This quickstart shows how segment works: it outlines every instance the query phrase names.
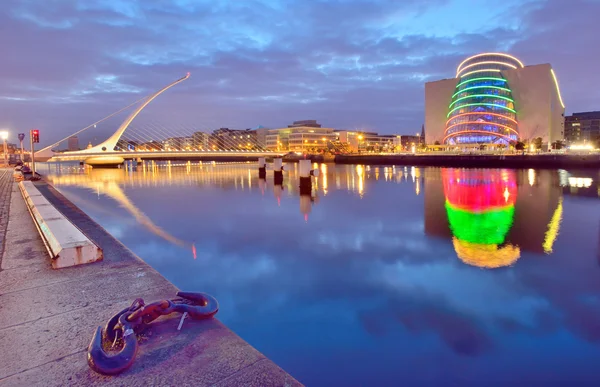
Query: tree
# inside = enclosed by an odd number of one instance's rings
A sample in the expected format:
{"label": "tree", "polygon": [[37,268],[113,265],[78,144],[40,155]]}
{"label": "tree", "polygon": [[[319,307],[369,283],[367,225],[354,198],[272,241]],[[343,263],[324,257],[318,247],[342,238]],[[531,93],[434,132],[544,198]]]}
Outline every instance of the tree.
{"label": "tree", "polygon": [[539,150],[540,149],[542,148],[542,138],[540,137],[538,137],[534,139],[533,142],[535,149]]}
{"label": "tree", "polygon": [[525,143],[521,141],[517,141],[515,145],[515,149],[521,151],[525,149]]}
{"label": "tree", "polygon": [[434,142],[434,145],[438,146],[441,145],[440,141],[435,140],[437,141]]}

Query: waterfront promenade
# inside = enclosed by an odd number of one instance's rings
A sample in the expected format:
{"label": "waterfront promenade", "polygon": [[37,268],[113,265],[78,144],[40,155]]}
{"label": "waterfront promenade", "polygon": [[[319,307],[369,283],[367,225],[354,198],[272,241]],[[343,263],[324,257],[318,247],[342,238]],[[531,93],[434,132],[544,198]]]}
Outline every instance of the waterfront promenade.
{"label": "waterfront promenade", "polygon": [[126,385],[131,386],[145,385],[284,386],[301,385],[296,380],[235,334],[216,319],[197,321],[186,319],[180,331],[176,331],[181,317],[177,315],[155,322],[140,342],[140,349],[132,368],[117,377],[101,376],[90,370],[86,361],[86,350],[95,329],[106,322],[111,315],[129,305],[136,298],[141,297],[147,302],[174,297],[177,289],[44,181],[36,184],[41,193],[61,212],[104,250],[104,261],[60,270],[51,269],[50,260],[16,183],[12,182],[12,170],[0,168],[0,386]]}

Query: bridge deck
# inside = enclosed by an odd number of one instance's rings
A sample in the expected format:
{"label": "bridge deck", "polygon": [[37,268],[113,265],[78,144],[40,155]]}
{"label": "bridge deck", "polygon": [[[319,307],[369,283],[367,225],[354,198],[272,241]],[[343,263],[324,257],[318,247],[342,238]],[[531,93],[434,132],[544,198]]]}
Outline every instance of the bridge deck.
{"label": "bridge deck", "polygon": [[103,153],[92,152],[88,153],[84,152],[67,152],[55,154],[49,161],[77,161],[92,157],[120,157],[124,159],[163,159],[186,158],[220,158],[243,157],[248,158],[271,157],[279,157],[283,155],[283,152],[261,151],[153,151],[138,151],[134,152],[101,152]]}

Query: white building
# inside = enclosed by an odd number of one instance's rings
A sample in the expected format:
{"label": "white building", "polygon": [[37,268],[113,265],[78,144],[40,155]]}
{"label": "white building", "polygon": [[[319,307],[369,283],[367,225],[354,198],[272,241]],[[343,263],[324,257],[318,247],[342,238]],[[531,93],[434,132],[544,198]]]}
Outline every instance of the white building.
{"label": "white building", "polygon": [[[323,128],[314,121],[297,121],[286,128],[271,129],[267,131],[265,137],[266,149],[274,151],[311,151],[318,148],[326,148],[328,142],[333,141],[337,141],[338,137],[333,128]],[[302,126],[298,124],[302,122],[307,122],[312,126]]]}
{"label": "white building", "polygon": [[515,57],[500,53],[483,53],[467,58],[458,66],[455,78],[425,83],[425,133],[427,145],[436,143],[452,145],[489,143],[494,144],[513,144],[517,141],[529,141],[540,136],[545,145],[564,138],[564,106],[555,74],[550,64],[545,64],[526,66]]}

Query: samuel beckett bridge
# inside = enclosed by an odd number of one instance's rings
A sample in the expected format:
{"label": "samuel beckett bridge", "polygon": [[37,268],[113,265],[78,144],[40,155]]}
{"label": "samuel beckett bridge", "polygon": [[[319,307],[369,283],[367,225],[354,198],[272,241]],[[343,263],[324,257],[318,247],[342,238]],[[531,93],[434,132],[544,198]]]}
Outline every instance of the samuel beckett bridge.
{"label": "samuel beckett bridge", "polygon": [[[173,128],[168,129],[158,125],[147,124],[140,127],[131,126],[132,122],[145,107],[162,93],[174,86],[190,78],[190,73],[175,81],[152,94],[140,99],[120,110],[58,141],[47,147],[35,152],[36,160],[53,162],[64,161],[79,161],[95,167],[113,167],[123,164],[125,160],[188,160],[192,159],[205,160],[248,160],[260,157],[280,157],[283,153],[270,151],[264,148],[264,142],[258,136],[258,130],[233,130],[225,128],[219,129],[209,133],[192,129]],[[54,149],[59,144],[73,137],[134,106],[138,105],[119,126],[115,132],[106,140],[96,145],[89,144],[87,148],[82,150],[58,151]]]}

